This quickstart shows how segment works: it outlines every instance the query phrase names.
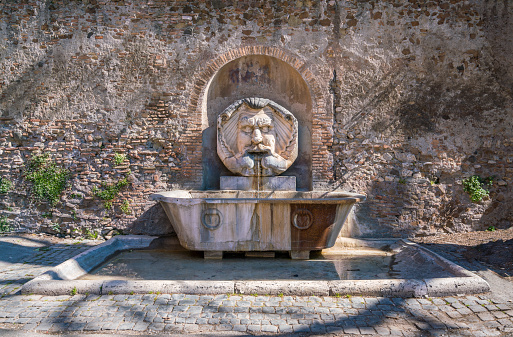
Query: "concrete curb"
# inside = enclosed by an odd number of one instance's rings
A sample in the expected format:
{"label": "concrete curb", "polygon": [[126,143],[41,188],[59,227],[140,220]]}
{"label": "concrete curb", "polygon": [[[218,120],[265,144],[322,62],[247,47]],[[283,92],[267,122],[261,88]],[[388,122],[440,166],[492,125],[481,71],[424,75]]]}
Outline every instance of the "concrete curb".
{"label": "concrete curb", "polygon": [[117,280],[75,280],[79,277],[87,273],[114,254],[123,250],[148,248],[155,238],[148,236],[118,236],[81,254],[55,267],[25,284],[21,290],[22,294],[66,295],[73,294],[136,294],[159,293],[182,293],[199,295],[208,294],[236,294],[318,296],[354,295],[369,296],[398,297],[446,296],[460,294],[471,294],[488,292],[490,288],[487,282],[473,273],[408,240],[373,240],[369,242],[355,239],[346,239],[338,243],[345,247],[382,247],[392,243],[399,249],[415,249],[437,261],[437,263],[453,273],[456,277],[444,278],[420,279],[341,280],[324,281],[217,281]]}
{"label": "concrete curb", "polygon": [[214,282],[204,281],[157,281],[153,280],[149,281],[127,281],[111,280],[111,281],[103,281],[102,294],[127,294],[131,293],[144,294],[161,292],[159,293],[180,293],[200,295],[213,294],[230,294],[234,293],[234,282],[230,281],[218,281]]}
{"label": "concrete curb", "polygon": [[153,240],[158,237],[144,236],[129,235],[125,236],[117,236],[74,257],[62,263],[30,281],[25,284],[21,290],[21,294],[29,294],[33,293],[51,295],[56,295],[69,294],[73,292],[99,294],[101,290],[102,281],[76,280],[78,278],[86,274],[113,255],[118,252],[130,249],[139,249],[148,248]]}
{"label": "concrete curb", "polygon": [[410,241],[402,238],[398,243],[418,250],[436,260],[438,264],[442,266],[456,275],[456,277],[446,278],[441,278],[423,279],[426,289],[426,293],[421,295],[422,296],[426,295],[431,297],[448,296],[458,294],[472,294],[488,292],[490,291],[490,287],[488,283],[479,276],[452,262],[431,251],[430,250]]}
{"label": "concrete curb", "polygon": [[85,294],[101,294],[102,286],[104,281],[98,280],[93,281],[89,280],[44,280],[36,278],[30,281],[23,286],[21,290],[21,294],[36,294],[53,296],[62,295]]}
{"label": "concrete curb", "polygon": [[277,295],[318,296],[329,296],[330,292],[328,281],[237,281],[235,284],[235,293],[240,294]]}
{"label": "concrete curb", "polygon": [[331,281],[329,282],[330,296],[345,295],[373,296],[386,297],[420,297],[426,294],[426,285],[422,280],[408,279],[382,279],[378,280],[352,280]]}

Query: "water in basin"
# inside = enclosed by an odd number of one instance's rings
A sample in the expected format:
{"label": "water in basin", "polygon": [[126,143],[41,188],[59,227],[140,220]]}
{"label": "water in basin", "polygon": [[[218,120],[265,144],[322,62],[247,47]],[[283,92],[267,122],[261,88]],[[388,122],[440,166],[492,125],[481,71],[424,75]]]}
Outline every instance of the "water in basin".
{"label": "water in basin", "polygon": [[378,250],[352,250],[348,252],[323,254],[319,253],[312,253],[309,260],[291,260],[287,254],[277,254],[275,258],[245,258],[243,254],[231,253],[225,253],[224,260],[205,260],[202,253],[183,250],[136,250],[122,252],[104,263],[90,273],[80,278],[91,280],[97,279],[134,280],[210,280],[215,281],[238,280],[350,280],[373,279],[388,279],[394,277],[390,274],[393,254]]}

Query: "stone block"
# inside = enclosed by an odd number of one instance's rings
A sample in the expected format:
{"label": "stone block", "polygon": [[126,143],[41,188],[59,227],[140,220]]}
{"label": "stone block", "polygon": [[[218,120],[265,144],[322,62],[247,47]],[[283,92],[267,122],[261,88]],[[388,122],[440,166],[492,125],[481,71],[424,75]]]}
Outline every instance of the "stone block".
{"label": "stone block", "polygon": [[296,191],[296,177],[288,176],[264,177],[260,177],[260,183],[258,177],[227,176],[220,176],[220,190],[251,190],[274,191]]}
{"label": "stone block", "polygon": [[223,257],[223,251],[205,251],[204,254],[204,259],[206,259],[213,260],[211,259],[221,260]]}
{"label": "stone block", "polygon": [[294,251],[290,251],[290,255],[291,259],[296,260],[305,260],[309,259],[310,255],[310,251],[308,250],[304,250],[298,251],[292,250]]}

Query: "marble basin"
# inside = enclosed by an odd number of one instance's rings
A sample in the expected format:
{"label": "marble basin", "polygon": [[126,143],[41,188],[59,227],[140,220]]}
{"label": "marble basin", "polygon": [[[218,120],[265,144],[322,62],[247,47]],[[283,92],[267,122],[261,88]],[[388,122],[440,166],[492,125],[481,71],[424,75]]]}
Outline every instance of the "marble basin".
{"label": "marble basin", "polygon": [[160,202],[173,226],[183,247],[191,250],[220,252],[225,251],[290,251],[293,258],[307,258],[310,251],[332,247],[353,205],[357,202],[365,199],[365,195],[343,192],[331,192],[313,191],[307,192],[285,191],[242,191],[232,190],[210,191],[196,191],[177,190],[153,194],[152,198]]}

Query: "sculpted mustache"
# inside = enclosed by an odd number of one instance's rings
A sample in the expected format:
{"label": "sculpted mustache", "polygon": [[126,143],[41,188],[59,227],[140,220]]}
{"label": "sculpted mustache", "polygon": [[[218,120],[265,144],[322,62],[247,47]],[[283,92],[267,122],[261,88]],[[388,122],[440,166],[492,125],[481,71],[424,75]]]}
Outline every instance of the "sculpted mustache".
{"label": "sculpted mustache", "polygon": [[253,151],[260,151],[265,152],[271,149],[269,147],[262,144],[256,144],[258,145],[254,145],[248,146],[244,148],[244,152],[247,153]]}

